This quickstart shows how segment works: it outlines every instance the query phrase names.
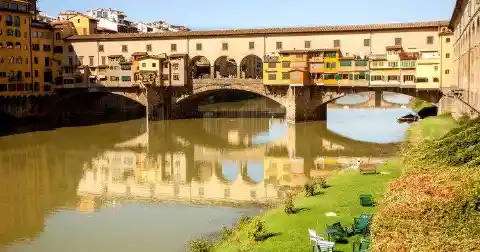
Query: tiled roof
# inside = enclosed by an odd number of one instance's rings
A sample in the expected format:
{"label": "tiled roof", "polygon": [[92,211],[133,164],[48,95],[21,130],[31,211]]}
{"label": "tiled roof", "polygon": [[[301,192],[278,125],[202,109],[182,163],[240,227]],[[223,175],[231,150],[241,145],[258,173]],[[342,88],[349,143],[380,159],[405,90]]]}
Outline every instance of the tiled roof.
{"label": "tiled roof", "polygon": [[131,56],[143,56],[149,54],[145,52],[135,52],[131,54],[133,55]]}
{"label": "tiled roof", "polygon": [[187,56],[187,54],[177,53],[178,54],[172,54],[168,56],[171,58],[182,58]]}
{"label": "tiled roof", "polygon": [[183,31],[173,32],[151,33],[130,33],[108,34],[74,35],[68,38],[70,40],[85,40],[108,39],[123,39],[164,38],[178,38],[195,37],[218,36],[243,36],[262,35],[285,34],[325,33],[338,32],[363,31],[388,30],[407,29],[413,29],[436,28],[448,25],[448,21],[431,21],[429,22],[394,23],[384,24],[356,25],[322,26],[310,27],[275,28],[253,29],[216,30],[206,31]]}
{"label": "tiled roof", "polygon": [[392,50],[396,50],[403,49],[402,45],[395,45],[391,46],[386,46],[386,49],[387,51]]}

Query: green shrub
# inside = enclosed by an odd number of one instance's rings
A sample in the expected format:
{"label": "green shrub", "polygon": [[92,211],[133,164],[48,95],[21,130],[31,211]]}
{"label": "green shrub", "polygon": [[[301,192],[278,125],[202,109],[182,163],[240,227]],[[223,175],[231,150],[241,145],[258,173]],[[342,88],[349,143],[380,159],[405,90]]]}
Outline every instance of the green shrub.
{"label": "green shrub", "polygon": [[224,226],[223,226],[221,230],[222,238],[224,240],[228,239],[233,233],[233,230]]}
{"label": "green shrub", "polygon": [[213,246],[212,242],[206,239],[202,238],[198,238],[190,241],[188,245],[188,251],[191,252],[209,252],[212,250]]}
{"label": "green shrub", "polygon": [[285,213],[290,214],[296,213],[295,212],[294,201],[294,197],[293,193],[289,192],[286,195],[284,202],[284,209]]}
{"label": "green shrub", "polygon": [[260,220],[257,218],[255,218],[249,225],[247,231],[248,238],[253,241],[261,241],[265,236],[265,227],[264,222]]}
{"label": "green shrub", "polygon": [[315,184],[314,184],[310,182],[309,182],[304,185],[305,196],[307,197],[312,196],[313,196],[315,192]]}
{"label": "green shrub", "polygon": [[251,222],[252,218],[248,216],[244,216],[246,215],[242,216],[241,216],[236,223],[235,227],[236,229],[240,229],[246,226]]}
{"label": "green shrub", "polygon": [[328,188],[328,186],[326,178],[322,176],[322,177],[315,178],[317,179],[315,181],[316,185],[317,185],[324,189]]}

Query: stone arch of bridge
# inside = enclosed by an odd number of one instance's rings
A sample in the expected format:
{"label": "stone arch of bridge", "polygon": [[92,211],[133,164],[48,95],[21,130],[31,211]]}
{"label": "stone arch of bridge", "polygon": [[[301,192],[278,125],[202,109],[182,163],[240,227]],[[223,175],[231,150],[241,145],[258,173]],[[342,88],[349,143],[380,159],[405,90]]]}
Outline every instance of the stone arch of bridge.
{"label": "stone arch of bridge", "polygon": [[[411,89],[406,89],[397,88],[393,89],[389,89],[381,90],[383,89],[374,90],[367,90],[370,92],[379,91],[405,95],[412,97],[417,98],[426,102],[434,104],[438,103],[443,96],[442,92],[438,90],[427,90],[429,89],[422,90],[418,90],[413,88]],[[327,104],[333,102],[341,98],[351,94],[360,94],[356,92],[349,92],[341,93],[337,92],[342,95],[325,96],[322,103]],[[392,104],[394,103],[385,100],[382,93],[382,101]],[[368,102],[369,100],[365,101]]]}
{"label": "stone arch of bridge", "polygon": [[216,92],[224,90],[230,90],[242,92],[246,92],[256,94],[270,99],[271,100],[284,107],[286,106],[286,99],[284,95],[278,94],[274,94],[269,92],[264,85],[259,84],[253,85],[245,85],[240,83],[227,84],[229,85],[216,84],[202,85],[194,86],[192,94],[180,96],[176,101],[178,106],[182,106],[183,104],[187,104],[198,103],[202,99],[211,95]]}
{"label": "stone arch of bridge", "polygon": [[209,78],[211,74],[211,63],[205,56],[199,55],[196,56],[190,59],[190,70],[194,79],[200,79]]}
{"label": "stone arch of bridge", "polygon": [[232,78],[237,77],[237,63],[234,58],[230,57],[224,55],[217,58],[214,62],[214,73],[213,73],[215,78]]}
{"label": "stone arch of bridge", "polygon": [[263,60],[259,56],[252,54],[244,56],[240,62],[240,65],[242,78],[251,79],[262,79],[263,75]]}

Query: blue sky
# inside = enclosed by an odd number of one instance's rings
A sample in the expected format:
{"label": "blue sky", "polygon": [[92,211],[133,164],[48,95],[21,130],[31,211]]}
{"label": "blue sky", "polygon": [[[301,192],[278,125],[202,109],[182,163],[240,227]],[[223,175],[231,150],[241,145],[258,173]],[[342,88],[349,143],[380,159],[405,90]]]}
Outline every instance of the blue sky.
{"label": "blue sky", "polygon": [[171,0],[136,0],[132,1],[122,0],[39,0],[39,6],[42,11],[50,15],[54,15],[63,10],[70,9],[83,12],[90,8],[107,7],[124,11],[130,20],[142,20],[146,21],[163,20],[173,24],[183,25],[196,29],[236,28],[284,27],[346,24],[361,24],[418,21],[447,20],[451,17],[455,0],[330,0],[302,0],[298,1],[284,0]]}

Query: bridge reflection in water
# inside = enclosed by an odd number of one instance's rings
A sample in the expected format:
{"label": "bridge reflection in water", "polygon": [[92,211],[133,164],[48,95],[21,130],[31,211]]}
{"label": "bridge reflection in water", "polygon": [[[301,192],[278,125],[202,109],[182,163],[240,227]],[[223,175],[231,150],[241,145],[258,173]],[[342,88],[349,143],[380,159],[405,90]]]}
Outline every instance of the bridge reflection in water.
{"label": "bridge reflection in water", "polygon": [[379,162],[393,153],[396,145],[367,143],[349,139],[329,131],[324,123],[311,123],[288,125],[281,119],[265,119],[213,119],[165,121],[150,123],[148,131],[144,120],[139,120],[81,128],[64,128],[54,131],[16,135],[2,138],[0,142],[0,233],[0,245],[11,242],[19,238],[28,239],[43,231],[45,217],[61,208],[73,209],[89,212],[119,200],[138,200],[154,202],[166,201],[207,204],[234,205],[240,203],[264,204],[281,199],[286,188],[301,187],[312,175],[352,164],[360,157],[367,162]]}

